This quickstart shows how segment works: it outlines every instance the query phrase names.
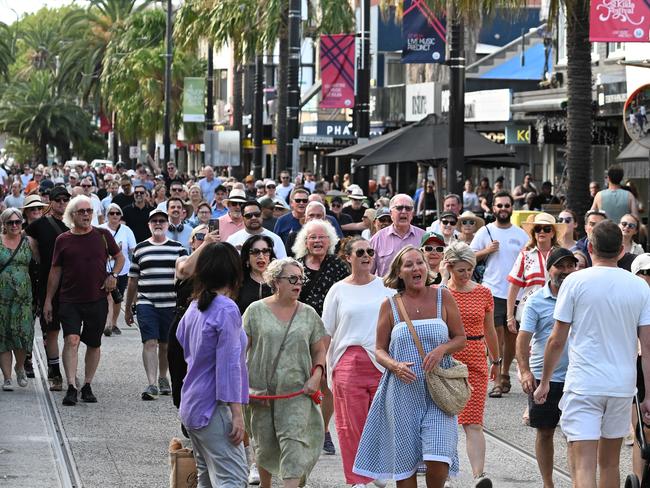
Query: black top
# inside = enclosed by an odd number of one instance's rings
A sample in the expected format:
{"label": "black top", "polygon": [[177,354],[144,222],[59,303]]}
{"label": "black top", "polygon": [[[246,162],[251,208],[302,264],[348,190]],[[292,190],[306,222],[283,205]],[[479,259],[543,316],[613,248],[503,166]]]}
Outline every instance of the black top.
{"label": "black top", "polygon": [[262,227],[272,232],[274,231],[275,224],[278,218],[274,217],[269,217],[271,218],[265,219],[262,222]]}
{"label": "black top", "polygon": [[128,205],[123,208],[123,217],[126,224],[133,231],[137,244],[151,237],[151,234],[148,226],[149,214],[154,208],[150,206],[146,205],[141,209],[134,205]]}
{"label": "black top", "polygon": [[250,304],[261,299],[272,295],[272,290],[267,284],[258,282],[251,278],[250,273],[245,273],[244,280],[239,291],[237,302],[242,316]]}
{"label": "black top", "polygon": [[38,245],[40,260],[38,279],[40,285],[39,290],[39,295],[43,300],[45,297],[48,277],[51,266],[56,238],[61,234],[69,230],[62,221],[50,216],[45,216],[38,219],[26,227],[26,234],[36,240]]}
{"label": "black top", "polygon": [[127,195],[123,193],[119,193],[112,199],[111,203],[114,203],[120,206],[120,207],[123,211],[127,206],[135,204],[134,203],[134,198],[133,194],[129,195]]}
{"label": "black top", "polygon": [[342,213],[349,215],[354,223],[358,223],[362,221],[366,208],[362,206],[358,209],[355,209],[350,206],[342,208]]}
{"label": "black top", "polygon": [[313,270],[306,265],[304,256],[299,261],[304,265],[306,280],[301,292],[299,300],[313,307],[320,316],[322,313],[325,297],[333,285],[346,277],[350,274],[348,267],[344,262],[334,255],[328,255],[322,263],[319,270]]}

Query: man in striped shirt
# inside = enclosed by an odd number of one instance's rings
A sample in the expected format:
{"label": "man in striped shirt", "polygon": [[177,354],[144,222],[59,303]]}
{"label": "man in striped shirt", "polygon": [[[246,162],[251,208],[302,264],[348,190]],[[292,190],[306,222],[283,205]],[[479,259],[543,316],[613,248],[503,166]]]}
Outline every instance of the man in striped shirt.
{"label": "man in striped shirt", "polygon": [[167,357],[167,347],[169,331],[174,315],[176,303],[176,293],[174,288],[175,276],[175,264],[178,257],[187,255],[186,249],[178,242],[167,238],[168,216],[164,210],[155,209],[150,212],[148,224],[152,237],[139,243],[134,250],[129,276],[125,307],[125,321],[130,327],[134,322],[132,307],[137,295],[136,310],[143,346],[143,362],[148,381],[148,385],[142,394],[142,400],[155,400],[159,394],[166,395],[172,394],[167,375],[168,368]]}

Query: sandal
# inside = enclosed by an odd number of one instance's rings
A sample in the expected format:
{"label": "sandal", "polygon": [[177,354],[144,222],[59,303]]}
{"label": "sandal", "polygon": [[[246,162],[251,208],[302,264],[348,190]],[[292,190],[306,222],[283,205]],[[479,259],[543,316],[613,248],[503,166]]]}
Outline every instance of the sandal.
{"label": "sandal", "polygon": [[497,385],[499,384],[493,386],[493,387],[487,395],[491,398],[501,398],[502,396],[503,391],[501,385]]}
{"label": "sandal", "polygon": [[510,392],[511,388],[510,376],[502,373],[501,378],[501,387],[502,393],[506,394]]}

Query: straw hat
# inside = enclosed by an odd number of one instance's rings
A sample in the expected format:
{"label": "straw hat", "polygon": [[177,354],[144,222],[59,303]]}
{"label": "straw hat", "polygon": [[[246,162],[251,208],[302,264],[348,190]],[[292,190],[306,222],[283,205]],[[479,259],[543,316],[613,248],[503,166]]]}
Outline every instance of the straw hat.
{"label": "straw hat", "polygon": [[42,201],[39,195],[30,195],[25,198],[23,207],[22,208],[23,210],[33,208],[38,208],[47,207],[47,204],[43,202]]}
{"label": "straw hat", "polygon": [[230,193],[228,197],[229,198],[224,199],[225,202],[230,202],[230,201],[238,203],[246,203],[248,200],[246,194],[244,190],[237,189],[233,189]]}
{"label": "straw hat", "polygon": [[562,223],[557,223],[555,218],[551,215],[545,212],[541,212],[534,215],[530,215],[527,220],[527,221],[521,224],[522,227],[528,234],[532,236],[534,227],[538,225],[552,225],[554,228],[557,240],[560,241],[566,231],[566,224]]}
{"label": "straw hat", "polygon": [[477,231],[480,228],[485,225],[485,221],[472,212],[470,211],[464,211],[458,218],[457,228],[460,231],[462,227],[461,220],[471,220],[475,222]]}

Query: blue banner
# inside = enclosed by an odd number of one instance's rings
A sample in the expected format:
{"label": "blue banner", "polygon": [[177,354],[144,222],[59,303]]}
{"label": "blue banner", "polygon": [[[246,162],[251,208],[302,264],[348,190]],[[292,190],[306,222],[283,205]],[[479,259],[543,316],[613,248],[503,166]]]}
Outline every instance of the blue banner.
{"label": "blue banner", "polygon": [[403,45],[402,58],[402,63],[445,63],[446,28],[446,16],[442,15],[435,15],[425,0],[404,0],[404,6],[402,36]]}

